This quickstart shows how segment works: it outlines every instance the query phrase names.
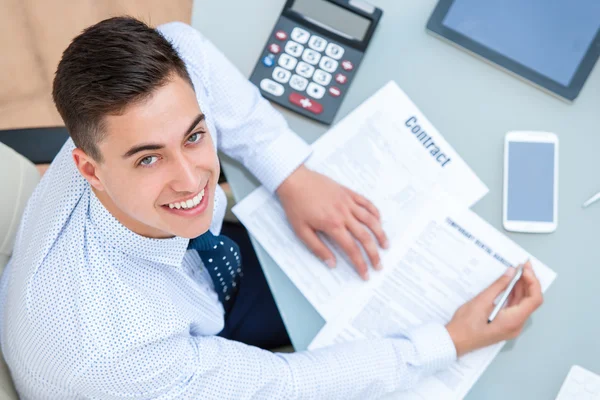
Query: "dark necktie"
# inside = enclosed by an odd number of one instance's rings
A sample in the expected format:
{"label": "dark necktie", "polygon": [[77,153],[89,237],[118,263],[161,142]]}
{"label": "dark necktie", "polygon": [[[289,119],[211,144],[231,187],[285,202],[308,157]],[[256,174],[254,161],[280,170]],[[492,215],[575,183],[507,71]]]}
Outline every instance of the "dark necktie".
{"label": "dark necktie", "polygon": [[238,290],[240,278],[243,274],[241,267],[241,257],[239,253],[239,247],[234,241],[223,235],[215,236],[209,231],[204,234],[194,239],[190,240],[188,248],[196,250],[200,256],[213,281],[215,289],[223,305],[226,312],[231,308]]}

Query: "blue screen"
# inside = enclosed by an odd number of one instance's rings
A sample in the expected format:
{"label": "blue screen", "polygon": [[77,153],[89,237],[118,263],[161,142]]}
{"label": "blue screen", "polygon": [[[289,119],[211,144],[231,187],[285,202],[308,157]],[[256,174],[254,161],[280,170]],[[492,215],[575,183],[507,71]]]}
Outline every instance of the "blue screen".
{"label": "blue screen", "polygon": [[552,222],[554,206],[554,181],[555,145],[551,143],[529,142],[510,142],[508,146],[508,171],[507,194],[507,219],[517,221]]}
{"label": "blue screen", "polygon": [[443,22],[445,26],[464,35],[477,42],[515,61],[564,86],[569,86],[571,81],[600,28],[600,0],[455,0],[449,10]]}

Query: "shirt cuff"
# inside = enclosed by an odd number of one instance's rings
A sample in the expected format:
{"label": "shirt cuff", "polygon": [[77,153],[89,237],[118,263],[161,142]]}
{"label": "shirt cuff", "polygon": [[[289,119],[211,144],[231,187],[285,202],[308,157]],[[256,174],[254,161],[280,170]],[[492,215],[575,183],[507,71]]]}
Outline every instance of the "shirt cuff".
{"label": "shirt cuff", "polygon": [[273,193],[289,175],[305,162],[312,152],[311,147],[299,137],[296,133],[289,129],[281,133],[266,149],[262,150],[263,154],[258,155],[254,158],[258,161],[246,166],[253,174],[265,187],[269,192]]}
{"label": "shirt cuff", "polygon": [[414,347],[420,363],[420,367],[428,374],[432,374],[448,367],[457,360],[457,355],[455,346],[446,328],[443,325],[434,323],[421,326],[413,330],[407,335]]}

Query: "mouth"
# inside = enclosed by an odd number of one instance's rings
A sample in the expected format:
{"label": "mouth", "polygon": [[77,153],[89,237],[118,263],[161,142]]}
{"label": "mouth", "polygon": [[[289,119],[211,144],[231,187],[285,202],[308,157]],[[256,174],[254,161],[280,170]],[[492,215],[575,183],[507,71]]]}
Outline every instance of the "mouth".
{"label": "mouth", "polygon": [[162,209],[173,214],[181,216],[192,217],[200,214],[205,211],[208,205],[209,192],[208,191],[208,183],[201,191],[194,195],[176,202],[165,204],[161,206]]}

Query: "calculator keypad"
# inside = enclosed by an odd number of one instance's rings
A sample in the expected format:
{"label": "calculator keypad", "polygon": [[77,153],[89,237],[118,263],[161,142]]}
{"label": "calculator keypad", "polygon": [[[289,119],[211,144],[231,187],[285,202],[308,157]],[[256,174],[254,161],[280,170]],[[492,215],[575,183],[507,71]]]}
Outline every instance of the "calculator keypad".
{"label": "calculator keypad", "polygon": [[332,77],[332,75],[320,69],[317,69],[314,74],[313,76],[313,80],[319,84],[324,86],[328,85],[331,81]]}
{"label": "calculator keypad", "polygon": [[301,76],[294,74],[291,78],[289,83],[292,88],[298,91],[304,91],[307,87],[308,83],[307,79]]}
{"label": "calculator keypad", "polygon": [[327,41],[319,36],[314,35],[312,36],[311,36],[308,43],[309,47],[317,51],[318,52],[323,52],[325,49],[327,45]]}
{"label": "calculator keypad", "polygon": [[312,97],[316,99],[321,99],[325,93],[325,89],[323,86],[319,85],[314,82],[310,82],[306,90],[308,94]]}
{"label": "calculator keypad", "polygon": [[310,33],[302,28],[296,27],[292,30],[291,35],[291,40],[292,40],[298,43],[305,44],[307,43],[310,37]]}
{"label": "calculator keypad", "polygon": [[308,64],[303,61],[300,61],[297,66],[296,69],[296,73],[303,77],[307,78],[311,78],[313,74],[315,69],[312,65]]}
{"label": "calculator keypad", "polygon": [[302,59],[306,62],[310,64],[315,65],[318,63],[321,58],[321,54],[314,50],[308,48],[306,49],[305,49],[302,55]]}
{"label": "calculator keypad", "polygon": [[334,72],[337,68],[338,66],[338,62],[326,56],[324,56],[323,58],[322,56],[320,63],[319,62],[319,67],[325,71],[330,73]]}
{"label": "calculator keypad", "polygon": [[285,52],[294,57],[299,57],[302,53],[305,47],[300,44],[293,41],[288,41],[285,46]]}
{"label": "calculator keypad", "polygon": [[338,45],[333,43],[329,43],[326,48],[325,53],[328,57],[338,60],[342,57],[345,51],[342,47]]}
{"label": "calculator keypad", "polygon": [[278,62],[280,66],[289,70],[293,70],[296,66],[298,61],[297,59],[289,55],[284,53],[279,57]]}
{"label": "calculator keypad", "polygon": [[289,80],[291,76],[291,72],[278,66],[273,71],[273,79],[281,83],[287,83]]}
{"label": "calculator keypad", "polygon": [[330,122],[340,105],[340,100],[344,95],[354,72],[355,67],[360,61],[362,53],[354,48],[331,42],[329,38],[321,34],[314,34],[308,28],[302,27],[282,16],[265,47],[265,51],[251,78],[252,82],[259,84],[260,88],[267,97],[284,106],[323,122]]}

